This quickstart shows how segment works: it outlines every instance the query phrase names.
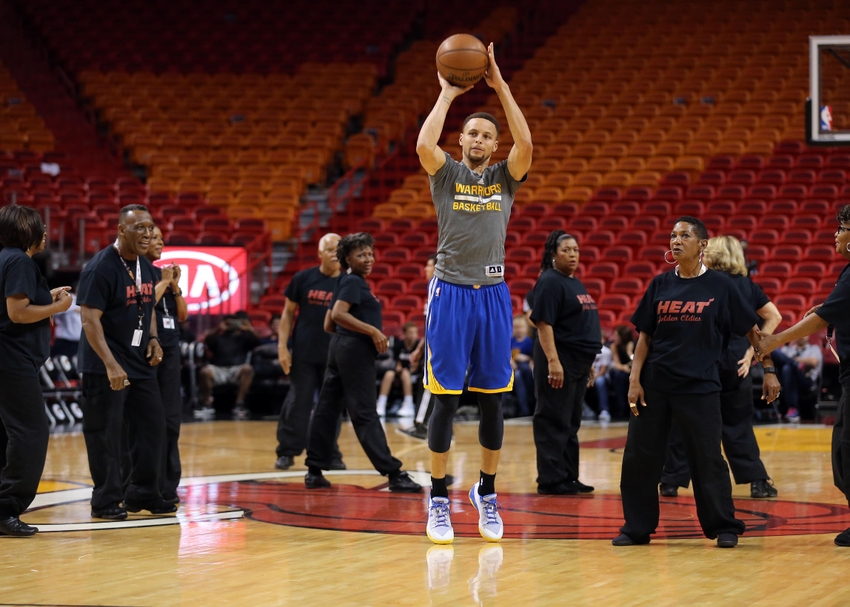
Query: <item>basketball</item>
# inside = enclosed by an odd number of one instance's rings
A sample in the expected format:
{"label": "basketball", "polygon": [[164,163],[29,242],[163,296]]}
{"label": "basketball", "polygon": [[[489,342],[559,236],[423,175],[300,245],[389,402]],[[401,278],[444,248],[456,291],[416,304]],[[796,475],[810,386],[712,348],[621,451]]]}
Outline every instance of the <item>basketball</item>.
{"label": "basketball", "polygon": [[474,84],[482,78],[489,64],[489,59],[486,47],[480,40],[470,34],[456,34],[443,41],[437,50],[436,61],[438,72],[450,83],[459,86],[469,86]]}

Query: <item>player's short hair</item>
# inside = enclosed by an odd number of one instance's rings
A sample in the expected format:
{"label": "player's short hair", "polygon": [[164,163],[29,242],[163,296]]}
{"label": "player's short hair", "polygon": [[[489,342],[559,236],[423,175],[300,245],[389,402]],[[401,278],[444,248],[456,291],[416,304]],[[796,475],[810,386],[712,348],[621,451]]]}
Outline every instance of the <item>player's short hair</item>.
{"label": "player's short hair", "polygon": [[474,119],[483,119],[491,122],[495,126],[496,130],[496,136],[498,137],[500,130],[500,126],[498,121],[495,117],[488,113],[484,112],[476,112],[466,117],[463,123],[462,128],[462,132],[465,132],[466,127],[469,122]]}
{"label": "player's short hair", "polygon": [[40,215],[36,210],[29,207],[16,205],[10,205],[0,208],[0,243],[5,247],[18,248],[26,252],[31,246],[36,246],[43,240],[46,229],[45,225]]}
{"label": "player's short hair", "polygon": [[119,223],[123,223],[131,212],[142,212],[149,213],[149,209],[145,206],[140,204],[130,204],[122,208],[119,213]]}
{"label": "player's short hair", "polygon": [[706,265],[715,270],[726,272],[735,275],[747,276],[748,272],[744,255],[743,248],[739,240],[732,236],[725,235],[716,237],[710,238],[704,253]]}
{"label": "player's short hair", "polygon": [[553,263],[557,250],[558,245],[564,240],[569,239],[574,239],[578,244],[578,239],[574,236],[562,230],[555,230],[550,233],[544,246],[544,250],[541,265],[541,271],[544,271],[553,267]]}
{"label": "player's short hair", "polygon": [[374,239],[369,233],[361,232],[346,235],[346,236],[340,239],[337,249],[337,258],[343,270],[348,270],[349,266],[346,259],[348,255],[355,251],[365,247],[374,247]]}
{"label": "player's short hair", "polygon": [[838,222],[843,223],[850,222],[850,204],[843,206],[837,214],[837,218]]}
{"label": "player's short hair", "polygon": [[673,224],[683,222],[692,226],[697,236],[700,240],[706,240],[709,238],[708,231],[704,223],[700,220],[691,216],[680,216]]}

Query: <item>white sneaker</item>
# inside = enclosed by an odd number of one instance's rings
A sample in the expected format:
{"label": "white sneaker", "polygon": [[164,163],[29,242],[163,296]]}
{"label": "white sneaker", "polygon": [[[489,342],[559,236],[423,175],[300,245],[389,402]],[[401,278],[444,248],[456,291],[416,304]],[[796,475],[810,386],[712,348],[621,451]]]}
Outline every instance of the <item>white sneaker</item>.
{"label": "white sneaker", "polygon": [[477,574],[468,580],[469,589],[475,604],[481,604],[485,598],[495,597],[497,593],[497,588],[496,584],[498,571],[501,566],[503,559],[503,550],[501,545],[497,544],[489,544],[482,547],[479,552],[478,559],[479,568]]}
{"label": "white sneaker", "polygon": [[603,410],[599,413],[598,417],[598,421],[603,422],[610,422],[611,420],[611,416],[608,410]]}
{"label": "white sneaker", "polygon": [[377,409],[377,413],[379,417],[384,418],[386,417],[386,403],[379,403],[376,405]]}
{"label": "white sneaker", "polygon": [[414,406],[412,401],[403,402],[403,403],[397,413],[398,417],[412,418],[415,414]]}
{"label": "white sneaker", "polygon": [[430,546],[426,554],[426,559],[428,570],[428,587],[429,591],[440,590],[444,590],[448,588],[450,583],[450,568],[453,557],[453,547],[449,546],[438,546]]}
{"label": "white sneaker", "polygon": [[426,534],[431,541],[437,544],[449,544],[454,540],[454,535],[450,517],[450,503],[448,498],[440,497],[431,497],[429,501],[428,521],[426,527]]}
{"label": "white sneaker", "polygon": [[479,521],[478,526],[481,536],[488,541],[494,542],[498,541],[502,538],[504,529],[502,520],[498,512],[499,506],[496,493],[481,497],[478,493],[479,482],[475,484],[469,493],[469,499],[471,503],[479,512]]}

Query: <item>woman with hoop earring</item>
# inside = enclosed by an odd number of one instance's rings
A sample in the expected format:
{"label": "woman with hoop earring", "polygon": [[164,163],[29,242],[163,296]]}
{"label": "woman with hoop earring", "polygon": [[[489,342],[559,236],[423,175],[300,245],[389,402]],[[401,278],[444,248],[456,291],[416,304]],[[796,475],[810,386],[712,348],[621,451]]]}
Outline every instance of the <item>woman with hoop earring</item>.
{"label": "woman with hoop earring", "polygon": [[534,374],[537,403],[533,419],[533,433],[537,454],[538,494],[562,495],[593,492],[594,488],[579,481],[579,444],[577,436],[582,416],[582,404],[588,384],[593,380],[592,365],[601,348],[601,328],[596,303],[575,275],[579,261],[579,246],[575,237],[561,230],[551,232],[545,245],[540,275],[533,291],[533,306],[529,317],[539,331],[533,350]]}
{"label": "woman with hoop earring", "polygon": [[[828,330],[827,344],[839,361],[839,377],[842,387],[842,392],[832,434],[832,461],[834,485],[843,492],[850,504],[850,425],[846,420],[850,398],[850,263],[842,271],[833,290],[824,302],[810,309],[799,323],[779,334],[762,336],[755,351],[760,360],[783,344],[814,334],[828,327],[833,327],[837,338],[837,353],[832,344],[832,330]],[[845,205],[837,214],[839,225],[835,233],[836,252],[850,262],[850,205]],[[837,536],[834,541],[837,546],[850,547],[850,527]]]}
{"label": "woman with hoop earring", "polygon": [[[778,495],[760,458],[760,451],[753,429],[753,384],[750,372],[754,351],[745,337],[733,335],[719,364],[721,391],[722,442],[725,455],[737,484],[750,484],[750,497],[755,498],[774,497]],[[705,250],[704,262],[709,268],[727,274],[743,297],[763,320],[761,331],[770,335],[783,319],[777,308],[759,287],[749,279],[742,246],[739,240],[731,236],[719,236],[710,239]],[[677,426],[673,424],[670,434],[667,457],[661,481],[661,496],[675,497],[679,487],[688,487],[691,477],[685,454],[684,444]],[[770,404],[779,396],[780,385],[771,360],[764,359],[765,372],[761,399]]]}
{"label": "woman with hoop earring", "polygon": [[670,252],[665,259],[673,258],[677,264],[675,271],[658,274],[650,283],[631,320],[639,332],[630,378],[628,399],[631,412],[620,483],[625,523],[612,543],[616,546],[648,544],[659,523],[659,498],[657,490],[665,460],[670,426],[674,420],[680,429],[693,479],[698,518],[706,538],[716,539],[719,547],[735,547],[746,526],[735,517],[729,471],[721,453],[721,386],[718,365],[731,335],[747,335],[752,345],[757,343],[757,315],[727,275],[709,269],[701,262],[708,240],[706,226],[698,218],[683,216],[674,224],[670,239]]}

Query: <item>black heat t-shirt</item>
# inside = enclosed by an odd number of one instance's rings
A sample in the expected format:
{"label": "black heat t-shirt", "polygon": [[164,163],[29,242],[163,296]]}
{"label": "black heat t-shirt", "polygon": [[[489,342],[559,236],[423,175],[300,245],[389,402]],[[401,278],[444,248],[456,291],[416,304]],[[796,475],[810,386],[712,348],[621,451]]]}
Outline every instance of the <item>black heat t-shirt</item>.
{"label": "black heat t-shirt", "polygon": [[[759,286],[752,282],[749,277],[725,273],[735,285],[743,298],[749,305],[752,310],[756,311],[768,304],[770,300]],[[746,336],[736,335],[730,335],[728,346],[720,362],[721,368],[737,372],[738,362],[751,345]]]}
{"label": "black heat t-shirt", "polygon": [[34,305],[50,305],[53,299],[46,282],[35,261],[19,248],[7,247],[0,251],[0,290],[3,300],[0,306],[0,369],[12,375],[25,376],[37,376],[40,368],[49,355],[51,330],[49,318],[34,323],[19,324],[10,320],[5,298],[23,294]]}
{"label": "black heat t-shirt", "polygon": [[[339,278],[332,302],[343,301],[350,304],[349,313],[357,319],[382,331],[382,306],[380,302],[371,292],[365,278],[352,274],[344,274]],[[368,335],[347,329],[337,324],[336,330],[337,334],[353,336],[373,344],[372,338]]]}
{"label": "black heat t-shirt", "polygon": [[[115,359],[131,379],[150,379],[155,377],[155,367],[151,367],[146,357],[146,353],[154,304],[155,269],[149,260],[142,256],[138,258],[142,278],[141,293],[137,298],[135,281],[127,269],[135,276],[136,260],[124,260],[126,268],[114,246],[110,246],[95,255],[81,273],[77,299],[79,305],[102,310],[101,322],[106,342]],[[81,373],[107,374],[105,365],[89,343],[85,330],[81,336],[78,361]],[[132,346],[134,331],[139,328],[144,331],[139,346]],[[139,327],[139,300],[141,304],[142,321]]]}
{"label": "black heat t-shirt", "polygon": [[331,335],[324,331],[324,320],[331,303],[338,278],[323,274],[318,266],[296,273],[283,293],[287,298],[298,305],[298,316],[293,329],[291,354],[294,359],[316,364],[326,364]]}
{"label": "black heat t-shirt", "polygon": [[601,327],[596,303],[578,278],[566,276],[554,269],[548,269],[541,274],[529,299],[533,302],[530,319],[535,323],[542,321],[552,326],[559,357],[568,375],[572,378],[583,375],[591,366],[596,356],[601,350]]}
{"label": "black heat t-shirt", "polygon": [[745,336],[758,321],[758,317],[728,275],[708,269],[703,275],[689,279],[680,278],[675,272],[666,272],[653,278],[631,319],[638,331],[648,334],[652,339],[641,376],[641,384],[666,392],[705,394],[722,390],[717,367],[732,334]]}
{"label": "black heat t-shirt", "polygon": [[846,390],[850,379],[850,263],[842,271],[833,290],[816,313],[831,325],[835,327],[835,333],[836,349],[840,357],[839,380]]}
{"label": "black heat t-shirt", "polygon": [[[179,347],[180,337],[180,333],[177,318],[177,305],[175,297],[169,286],[155,307],[157,316],[158,335],[162,348],[168,348]],[[154,267],[155,279],[157,283],[162,279],[162,272],[160,268]],[[168,323],[171,327],[164,327]],[[171,321],[167,321],[170,317]]]}

